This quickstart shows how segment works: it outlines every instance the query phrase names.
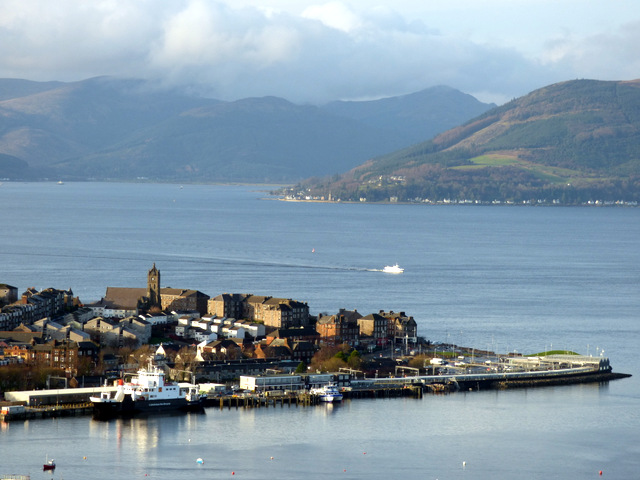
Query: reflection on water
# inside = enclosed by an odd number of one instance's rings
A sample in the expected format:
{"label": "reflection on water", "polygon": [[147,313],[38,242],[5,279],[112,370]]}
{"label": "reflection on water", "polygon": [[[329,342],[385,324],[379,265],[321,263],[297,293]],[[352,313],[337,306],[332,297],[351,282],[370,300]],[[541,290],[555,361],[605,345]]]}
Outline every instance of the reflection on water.
{"label": "reflection on water", "polygon": [[[69,479],[149,477],[163,479],[215,478],[236,473],[237,478],[260,479],[326,478],[333,475],[356,479],[419,478],[480,478],[513,479],[527,471],[527,478],[585,478],[594,471],[616,465],[616,458],[637,448],[637,421],[625,414],[630,400],[618,394],[625,390],[624,381],[617,381],[606,387],[595,384],[520,390],[469,392],[414,398],[346,400],[338,404],[326,404],[310,407],[297,406],[227,409],[208,408],[205,414],[154,416],[103,422],[81,417],[4,424],[0,438],[3,467],[13,473],[31,473],[33,478],[42,478],[39,469],[46,454],[57,459],[56,477]],[[637,467],[633,462],[619,468]]]}

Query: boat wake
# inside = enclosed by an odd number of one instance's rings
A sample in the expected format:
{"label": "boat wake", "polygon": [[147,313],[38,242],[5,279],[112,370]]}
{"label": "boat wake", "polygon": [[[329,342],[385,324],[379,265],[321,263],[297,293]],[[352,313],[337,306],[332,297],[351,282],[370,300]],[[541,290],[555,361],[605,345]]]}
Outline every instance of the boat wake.
{"label": "boat wake", "polygon": [[[237,268],[238,266],[255,267],[254,266],[300,269],[372,272],[383,272],[383,269],[351,266],[329,265],[321,265],[302,262],[288,262],[239,258],[220,256],[188,256],[177,254],[157,254],[148,256],[148,262],[177,263],[181,265],[188,263],[203,265],[214,265],[218,268]],[[72,254],[58,252],[54,254],[41,252],[13,252],[21,255],[63,258],[112,260],[117,261],[144,261],[139,255],[133,256],[129,254],[120,252],[110,252],[106,254],[94,254],[87,252],[76,252]],[[2,252],[0,256],[13,254]]]}

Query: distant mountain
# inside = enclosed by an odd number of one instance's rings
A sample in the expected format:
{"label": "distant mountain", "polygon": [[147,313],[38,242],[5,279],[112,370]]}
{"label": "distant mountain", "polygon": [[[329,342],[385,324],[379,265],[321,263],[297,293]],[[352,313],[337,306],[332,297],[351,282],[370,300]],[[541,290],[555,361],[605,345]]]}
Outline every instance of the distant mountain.
{"label": "distant mountain", "polygon": [[370,101],[338,101],[327,104],[323,109],[334,114],[353,119],[375,128],[393,131],[407,140],[408,144],[413,144],[430,139],[436,135],[461,124],[461,118],[467,120],[483,113],[496,105],[483,103],[474,97],[447,86],[436,86],[412,94]]}
{"label": "distant mountain", "polygon": [[159,123],[131,133],[107,150],[58,163],[57,168],[75,172],[76,176],[101,178],[114,176],[119,172],[130,177],[145,177],[164,180],[212,180],[225,182],[246,181],[285,183],[308,176],[338,173],[354,166],[354,159],[362,160],[381,151],[386,152],[401,144],[391,132],[376,131],[351,120],[326,114],[316,107],[298,106],[280,98],[266,97],[219,103],[186,110]]}
{"label": "distant mountain", "polygon": [[560,203],[579,203],[591,200],[640,200],[640,80],[628,82],[577,80],[551,85],[491,110],[460,126],[443,133],[432,139],[388,155],[376,157],[337,178],[306,181],[297,186],[298,195],[331,197],[335,199],[377,201],[439,201],[443,200],[537,202],[543,199]]}
{"label": "distant mountain", "polygon": [[271,97],[246,99],[230,102],[188,96],[179,92],[162,90],[142,81],[101,77],[71,83],[0,79],[0,152],[16,160],[0,162],[0,178],[37,179],[133,179],[141,177],[153,180],[290,183],[311,176],[334,175],[348,170],[372,157],[397,150],[429,137],[434,132],[462,123],[492,105],[482,104],[472,97],[443,86],[419,92],[411,102],[411,95],[368,102],[338,102],[320,107],[295,105],[283,99]]}

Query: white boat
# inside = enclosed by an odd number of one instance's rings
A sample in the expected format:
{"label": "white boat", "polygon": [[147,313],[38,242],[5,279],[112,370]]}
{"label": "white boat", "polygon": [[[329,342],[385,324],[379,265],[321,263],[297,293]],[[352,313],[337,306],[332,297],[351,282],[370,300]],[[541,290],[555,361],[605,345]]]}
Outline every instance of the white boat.
{"label": "white boat", "polygon": [[328,384],[321,387],[311,389],[310,394],[318,396],[320,401],[325,402],[338,402],[342,401],[343,397],[342,393],[339,391],[338,387],[334,384]]}
{"label": "white boat", "polygon": [[396,264],[392,266],[385,266],[382,271],[385,273],[399,274],[404,272],[404,269],[398,266],[400,265]]}
{"label": "white boat", "polygon": [[179,383],[165,382],[165,373],[156,366],[150,365],[148,369],[141,369],[127,382],[120,379],[115,393],[112,397],[110,392],[104,392],[98,397],[90,397],[93,407],[94,418],[101,419],[107,419],[122,416],[132,416],[139,413],[150,413],[172,411],[202,411],[206,395],[200,395],[198,385],[187,383]]}

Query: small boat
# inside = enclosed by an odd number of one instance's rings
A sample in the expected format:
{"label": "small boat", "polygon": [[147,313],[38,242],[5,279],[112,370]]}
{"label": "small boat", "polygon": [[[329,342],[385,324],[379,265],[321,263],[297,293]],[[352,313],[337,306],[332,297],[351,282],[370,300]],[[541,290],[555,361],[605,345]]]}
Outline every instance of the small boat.
{"label": "small boat", "polygon": [[166,381],[164,371],[155,366],[150,364],[147,369],[141,368],[129,381],[119,380],[115,394],[112,397],[110,392],[104,392],[98,397],[90,397],[93,407],[93,415],[95,419],[108,419],[118,417],[129,417],[141,413],[149,413],[179,411],[203,411],[206,395],[199,393],[199,386],[191,383],[174,383]]}
{"label": "small boat", "polygon": [[50,471],[55,469],[56,467],[55,460],[53,459],[47,461],[43,465],[43,471]]}
{"label": "small boat", "polygon": [[396,264],[392,266],[385,266],[382,271],[385,273],[400,274],[404,272],[404,269],[398,266],[400,265]]}
{"label": "small boat", "polygon": [[328,384],[318,388],[314,388],[310,390],[310,394],[318,396],[320,401],[333,403],[342,401],[343,397],[342,393],[339,391],[338,387],[334,384]]}

